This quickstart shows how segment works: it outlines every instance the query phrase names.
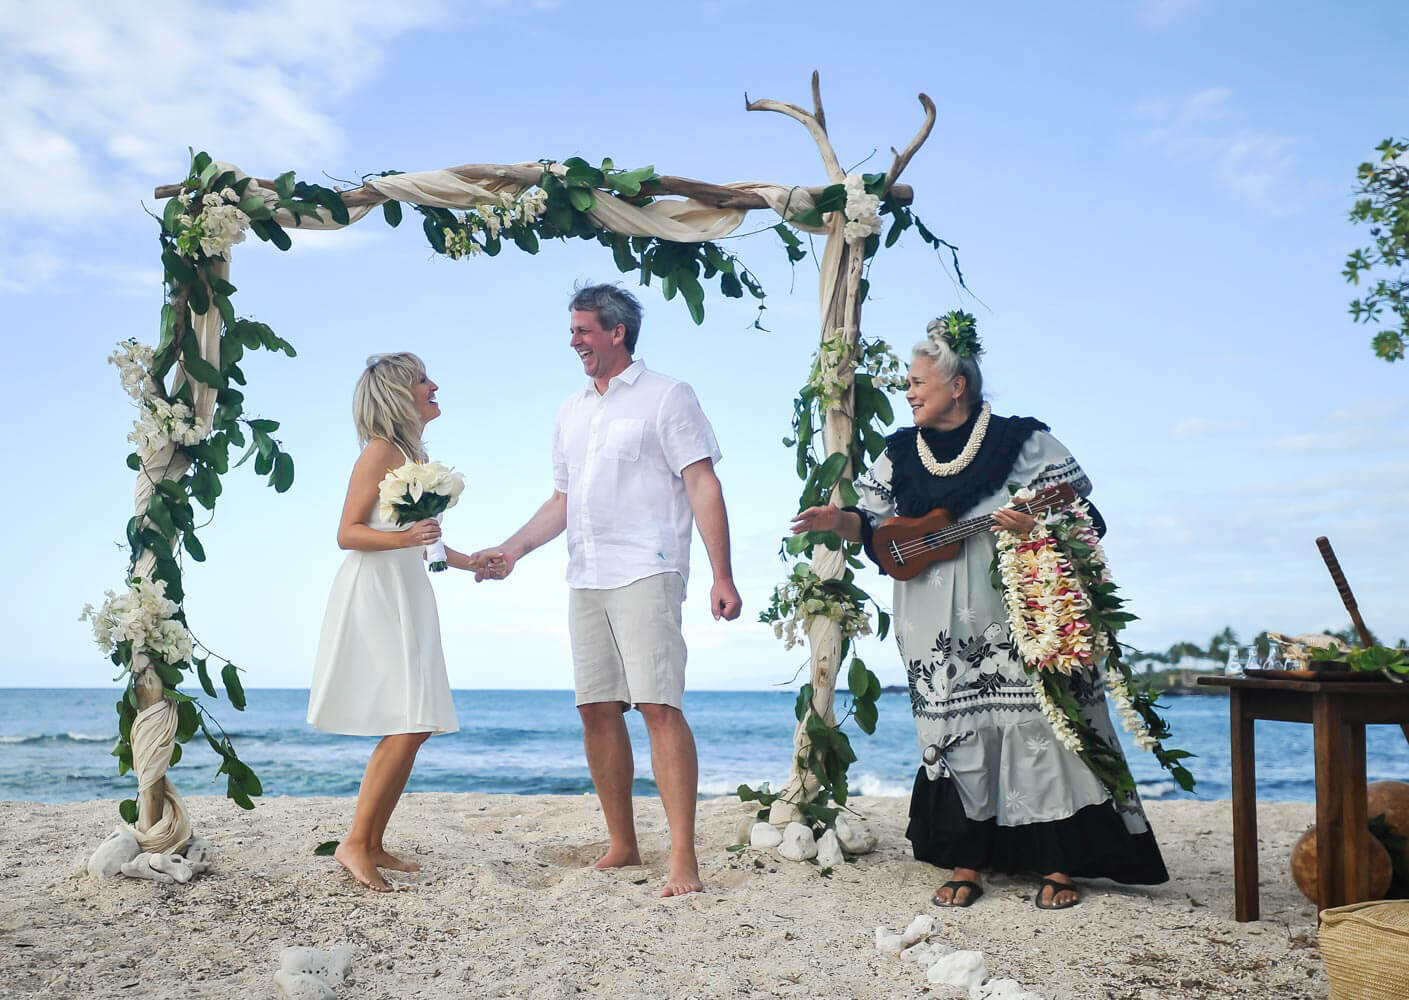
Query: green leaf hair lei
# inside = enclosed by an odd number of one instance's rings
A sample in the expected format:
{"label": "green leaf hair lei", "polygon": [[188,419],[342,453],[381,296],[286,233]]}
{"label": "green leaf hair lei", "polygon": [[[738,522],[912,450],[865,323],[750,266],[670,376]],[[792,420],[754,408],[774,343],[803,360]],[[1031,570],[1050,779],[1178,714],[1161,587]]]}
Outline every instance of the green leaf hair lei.
{"label": "green leaf hair lei", "polygon": [[973,359],[979,356],[983,349],[976,331],[976,318],[971,314],[961,310],[954,310],[939,318],[935,325],[935,331],[949,346],[960,359]]}

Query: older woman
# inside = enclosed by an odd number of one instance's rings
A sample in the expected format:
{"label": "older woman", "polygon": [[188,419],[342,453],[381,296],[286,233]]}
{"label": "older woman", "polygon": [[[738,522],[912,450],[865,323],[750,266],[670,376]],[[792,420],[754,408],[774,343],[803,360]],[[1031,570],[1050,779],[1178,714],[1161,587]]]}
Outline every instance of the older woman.
{"label": "older woman", "polygon": [[[1072,877],[1106,877],[1129,884],[1160,884],[1169,876],[1137,798],[1117,802],[1081,759],[1060,744],[1041,711],[1010,634],[1005,607],[989,576],[996,542],[990,533],[968,537],[959,556],[894,585],[895,633],[906,670],[923,763],[915,778],[907,833],[916,858],[954,871],[932,897],[935,905],[968,907],[983,894],[980,870],[1038,873],[1043,878],[1034,900],[1040,909],[1063,909],[1081,901]],[[929,325],[927,339],[914,347],[906,396],[916,424],[888,437],[886,450],[856,483],[860,499],[856,508],[814,507],[797,515],[794,531],[832,531],[869,548],[873,527],[891,516],[917,517],[943,507],[956,519],[992,513],[997,528],[1026,534],[1035,521],[1008,506],[1010,484],[1040,489],[1065,482],[1085,497],[1091,483],[1070,453],[1036,419],[993,416],[983,397],[972,318],[956,312]],[[1072,685],[1087,719],[1111,746],[1119,747],[1095,676]]]}

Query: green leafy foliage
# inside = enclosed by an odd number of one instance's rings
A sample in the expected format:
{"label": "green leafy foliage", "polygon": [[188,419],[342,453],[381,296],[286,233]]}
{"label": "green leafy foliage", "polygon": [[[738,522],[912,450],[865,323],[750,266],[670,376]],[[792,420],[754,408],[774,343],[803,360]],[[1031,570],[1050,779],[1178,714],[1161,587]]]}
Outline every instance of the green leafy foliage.
{"label": "green leafy foliage", "polygon": [[1348,282],[1360,286],[1362,278],[1374,279],[1363,296],[1352,301],[1349,309],[1354,322],[1370,324],[1390,323],[1373,334],[1372,347],[1376,355],[1388,362],[1402,360],[1409,345],[1409,140],[1387,138],[1376,147],[1380,160],[1360,164],[1357,172],[1359,196],[1350,212],[1350,222],[1369,226],[1371,245],[1353,250],[1348,256],[1343,274]]}
{"label": "green leafy foliage", "polygon": [[413,205],[423,217],[423,229],[434,252],[462,256],[464,247],[472,253],[495,257],[509,241],[526,253],[536,254],[544,241],[573,239],[594,240],[611,251],[618,272],[637,275],[641,286],[657,280],[667,301],[680,297],[696,325],[705,319],[705,285],[714,281],[725,298],[742,298],[746,292],[761,303],[766,295],[761,284],[736,256],[713,242],[678,243],[655,237],[628,237],[601,227],[589,214],[599,198],[620,196],[638,205],[650,202],[658,177],[651,166],[618,171],[609,158],[595,167],[578,156],[562,161],[563,173],[550,168],[558,165],[546,159],[538,184],[547,199],[543,214],[531,219],[516,215],[490,227],[481,226],[470,212],[462,216],[439,206]]}
{"label": "green leafy foliage", "polygon": [[[882,355],[890,351],[882,342],[852,344],[846,363],[850,387],[840,400],[819,391],[816,367],[794,401],[790,433],[782,443],[794,452],[796,476],[804,484],[798,500],[798,511],[830,502],[850,505],[859,501],[854,479],[885,450],[885,432],[894,421],[893,406],[877,379]],[[856,756],[843,725],[852,718],[863,733],[874,734],[882,685],[859,657],[852,656],[847,673],[848,706],[841,720],[829,723],[830,706],[815,706],[812,684],[801,686],[794,713],[808,735],[796,765],[816,778],[818,789],[813,795],[791,803],[817,828],[832,822],[849,797],[847,773]],[[884,640],[891,627],[891,615],[857,585],[851,568],[838,579],[819,581],[807,566],[797,563],[760,617],[791,644],[795,625],[794,594],[810,596],[829,607],[839,605],[843,632],[842,660],[848,656],[857,617],[864,617],[867,603],[875,607],[878,636]],[[893,246],[907,229],[914,228],[929,247],[949,249],[961,286],[956,247],[933,235],[908,208],[891,197],[881,202],[880,213],[894,218],[884,246]],[[786,558],[811,557],[817,545],[845,552],[849,567],[858,567],[861,548],[829,532],[808,532],[787,537],[780,550]],[[845,450],[819,456],[816,442],[832,405],[852,410],[852,439]],[[789,215],[799,224],[821,225],[824,213],[842,210],[846,200],[845,187],[838,183],[823,190],[810,211]],[[805,258],[801,240],[789,225],[780,223],[774,228],[793,264]],[[778,795],[740,785],[740,799],[771,805]],[[861,245],[866,269],[882,244],[874,235]],[[868,192],[879,194],[884,185],[885,174],[868,174],[863,176]],[[858,294],[863,302],[869,285],[863,277]]]}
{"label": "green leafy foliage", "polygon": [[[297,182],[292,172],[279,175],[270,194],[251,189],[252,180],[221,169],[206,152],[194,153],[180,196],[169,200],[160,217],[161,258],[168,301],[162,305],[151,374],[160,392],[174,366],[182,369],[169,399],[192,403],[192,383],[201,383],[217,390],[210,435],[198,443],[181,447],[190,464],[179,478],[156,481],[146,511],[129,521],[125,533],[130,552],[130,571],[145,552],[157,560],[151,576],[166,583],[166,596],[180,605],[185,601],[181,556],[204,562],[207,552],[197,536],[195,505],[212,512],[223,491],[221,478],[244,461],[230,463],[230,449],[246,447],[246,429],[254,440],[249,449],[260,457],[255,466],[277,492],[285,492],[294,485],[294,461],[273,436],[279,423],[245,416],[244,373],[240,366],[247,351],[265,350],[295,357],[295,348],[263,323],[237,316],[233,299],[238,289],[215,271],[219,259],[208,256],[202,246],[199,219],[203,195],[220,192],[250,218],[253,233],[285,251],[292,242],[274,214],[286,211],[298,227],[307,219],[324,215],[343,225],[351,219],[340,194],[320,185]],[[263,790],[258,778],[241,760],[224,730],[218,739],[209,730],[210,715],[195,697],[178,688],[193,672],[206,698],[217,698],[206,652],[189,663],[167,663],[153,657],[152,666],[162,680],[164,697],[177,704],[178,724],[172,762],[180,759],[182,746],[200,730],[222,760],[218,773],[227,774],[227,795],[246,809]],[[130,674],[126,691],[116,705],[120,733],[112,751],[120,775],[132,770],[131,725],[137,710],[130,643],[122,643],[114,656],[114,664]],[[212,308],[220,315],[219,353],[214,359],[203,356],[194,333],[192,314],[208,315]],[[228,699],[240,711],[247,701],[235,665],[226,662],[220,673]],[[118,807],[129,823],[136,818],[137,802],[129,799]],[[139,455],[128,455],[127,466],[145,476]],[[187,625],[183,609],[175,617]]]}

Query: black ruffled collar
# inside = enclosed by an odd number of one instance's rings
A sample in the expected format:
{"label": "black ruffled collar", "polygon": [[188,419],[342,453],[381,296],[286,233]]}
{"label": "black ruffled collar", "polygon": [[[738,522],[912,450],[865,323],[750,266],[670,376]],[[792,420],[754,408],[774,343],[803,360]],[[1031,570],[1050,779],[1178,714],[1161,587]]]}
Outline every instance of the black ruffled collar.
{"label": "black ruffled collar", "polygon": [[961,518],[979,502],[1006,484],[1022,447],[1034,432],[1049,430],[1047,425],[1031,417],[1007,417],[991,416],[984,440],[973,462],[965,469],[951,476],[937,477],[930,473],[919,460],[915,438],[919,432],[938,461],[950,461],[960,453],[967,443],[980,412],[977,406],[964,424],[947,432],[911,426],[887,436],[887,453],[892,465],[891,487],[899,516],[917,517],[943,507],[956,519]]}

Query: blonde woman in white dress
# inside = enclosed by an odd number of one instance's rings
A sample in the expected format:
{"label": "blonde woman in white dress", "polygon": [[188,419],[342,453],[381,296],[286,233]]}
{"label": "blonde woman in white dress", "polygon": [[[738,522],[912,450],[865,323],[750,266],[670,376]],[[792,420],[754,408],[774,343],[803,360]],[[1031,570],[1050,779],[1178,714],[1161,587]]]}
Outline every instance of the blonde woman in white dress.
{"label": "blonde woman in white dress", "polygon": [[[397,353],[371,356],[354,393],[354,420],[363,449],[353,468],[337,533],[338,546],[351,551],[334,580],[321,634],[307,718],[317,728],[331,733],[382,737],[370,757],[359,792],[352,827],[335,852],[336,859],[361,883],[376,891],[391,891],[378,868],[415,872],[420,866],[386,852],[382,841],[389,820],[408,779],[418,751],[429,736],[458,730],[442,649],[437,607],[422,553],[441,533],[437,519],[425,519],[403,527],[384,521],[378,512],[378,485],[388,472],[410,461],[428,461],[421,437],[424,425],[440,415],[436,386],[415,354]],[[450,566],[471,569],[467,556],[447,549]]]}

